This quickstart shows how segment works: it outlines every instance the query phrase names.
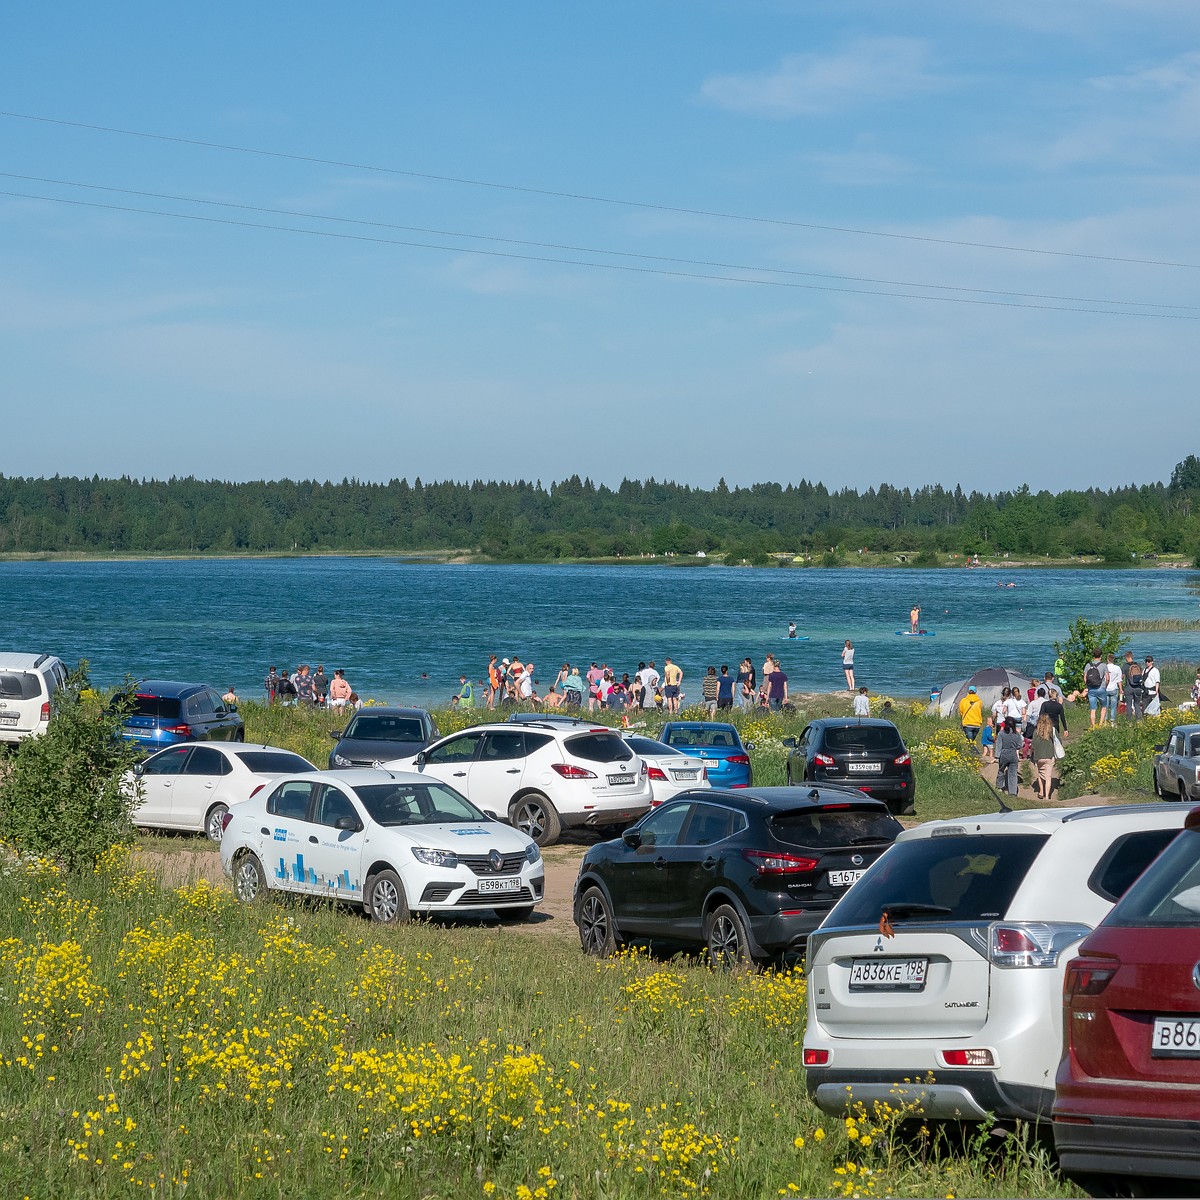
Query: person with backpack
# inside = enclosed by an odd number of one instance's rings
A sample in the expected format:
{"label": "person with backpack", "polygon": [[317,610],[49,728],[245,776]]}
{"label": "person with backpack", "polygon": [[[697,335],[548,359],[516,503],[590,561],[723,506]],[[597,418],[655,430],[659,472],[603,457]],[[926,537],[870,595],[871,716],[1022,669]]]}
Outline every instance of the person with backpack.
{"label": "person with backpack", "polygon": [[[1091,660],[1087,665],[1084,672],[1084,682],[1087,692],[1089,708],[1089,723],[1093,727],[1104,722],[1107,706],[1107,695],[1105,685],[1105,668],[1100,650],[1093,651]],[[1097,714],[1098,706],[1102,710],[1098,723]]]}
{"label": "person with backpack", "polygon": [[1125,651],[1125,676],[1124,691],[1127,721],[1138,721],[1143,714],[1145,702],[1142,686],[1144,672],[1141,665],[1134,657],[1131,651]]}

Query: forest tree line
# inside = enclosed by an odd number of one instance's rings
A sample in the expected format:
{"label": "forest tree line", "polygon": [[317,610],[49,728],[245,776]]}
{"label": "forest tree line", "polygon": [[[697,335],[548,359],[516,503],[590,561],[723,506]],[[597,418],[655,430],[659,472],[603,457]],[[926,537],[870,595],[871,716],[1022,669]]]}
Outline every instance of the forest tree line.
{"label": "forest tree line", "polygon": [[819,555],[863,549],[907,554],[960,553],[1102,557],[1115,564],[1158,553],[1200,554],[1200,459],[1191,454],[1174,468],[1169,482],[1088,491],[971,493],[939,486],[829,490],[820,483],[762,484],[706,489],[668,482],[624,480],[616,489],[574,476],[546,487],[535,482],[362,482],[271,481],[238,483],[181,478],[167,480],[0,477],[0,552],[191,553],[465,550],[508,561],[663,554],[724,553],[729,561],[765,562],[773,551]]}

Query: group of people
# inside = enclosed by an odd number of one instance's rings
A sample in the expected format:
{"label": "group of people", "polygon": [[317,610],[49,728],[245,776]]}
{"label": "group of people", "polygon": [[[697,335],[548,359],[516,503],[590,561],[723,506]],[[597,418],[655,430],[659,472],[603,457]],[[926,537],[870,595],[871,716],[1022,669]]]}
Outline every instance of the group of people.
{"label": "group of people", "polygon": [[318,664],[314,673],[308,664],[301,664],[292,675],[287,669],[280,671],[272,664],[263,683],[268,705],[277,703],[285,706],[326,707],[330,708],[361,707],[361,701],[346,679],[344,669],[336,669],[332,678],[326,675],[323,665]]}
{"label": "group of people", "polygon": [[1162,700],[1159,671],[1152,655],[1146,655],[1143,663],[1138,662],[1131,651],[1125,651],[1123,666],[1115,661],[1114,653],[1103,657],[1098,649],[1085,668],[1082,688],[1070,694],[1067,699],[1088,698],[1090,725],[1094,727],[1115,721],[1122,704],[1127,719],[1134,721],[1144,716],[1154,716],[1160,712]]}

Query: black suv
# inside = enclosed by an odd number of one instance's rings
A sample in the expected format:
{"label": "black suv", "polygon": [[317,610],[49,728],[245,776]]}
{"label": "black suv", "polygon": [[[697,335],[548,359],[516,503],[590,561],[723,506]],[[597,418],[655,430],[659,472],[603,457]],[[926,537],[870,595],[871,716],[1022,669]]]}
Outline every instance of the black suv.
{"label": "black suv", "polygon": [[882,803],[845,788],[776,788],[688,791],[662,804],[617,839],[594,846],[585,854],[574,889],[574,916],[584,952],[602,957],[629,940],[656,938],[706,946],[714,962],[727,965],[803,950],[809,936],[833,905],[903,829]]}
{"label": "black suv", "polygon": [[895,725],[885,719],[852,718],[825,718],[812,721],[797,739],[785,738],[784,744],[791,747],[786,767],[788,783],[814,782],[847,785],[873,797],[884,800],[893,814],[909,815],[914,812],[915,782],[911,758]]}

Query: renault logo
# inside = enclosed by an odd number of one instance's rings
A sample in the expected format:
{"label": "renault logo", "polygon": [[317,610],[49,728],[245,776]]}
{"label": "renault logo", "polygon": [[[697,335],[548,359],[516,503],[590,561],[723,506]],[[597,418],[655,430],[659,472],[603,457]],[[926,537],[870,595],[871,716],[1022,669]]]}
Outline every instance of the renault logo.
{"label": "renault logo", "polygon": [[488,862],[493,872],[499,872],[503,865],[503,857],[498,850],[494,849],[488,854]]}

